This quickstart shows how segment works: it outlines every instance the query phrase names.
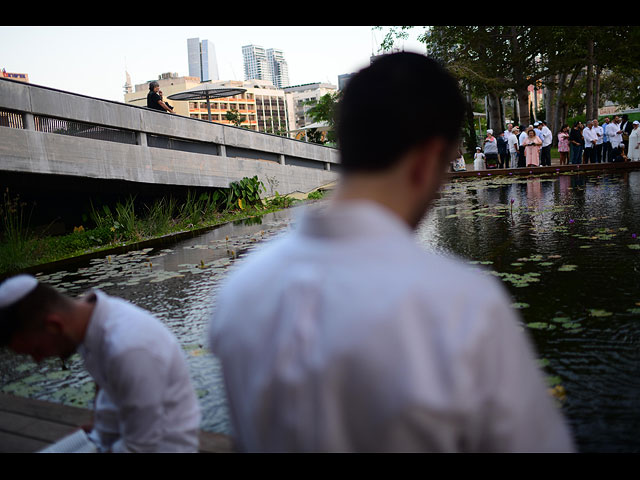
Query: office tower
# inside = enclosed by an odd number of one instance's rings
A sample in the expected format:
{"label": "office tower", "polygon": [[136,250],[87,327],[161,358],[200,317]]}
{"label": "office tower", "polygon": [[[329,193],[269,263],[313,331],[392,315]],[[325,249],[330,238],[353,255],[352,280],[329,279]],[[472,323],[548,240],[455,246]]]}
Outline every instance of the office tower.
{"label": "office tower", "polygon": [[289,86],[288,66],[282,51],[280,50],[270,48],[266,50],[266,55],[269,66],[270,65],[272,73],[273,83],[277,88],[283,88]]}
{"label": "office tower", "polygon": [[198,38],[187,39],[188,53],[189,76],[201,78],[200,81],[219,80],[217,62],[214,44],[208,40],[201,40]]}
{"label": "office tower", "polygon": [[288,65],[281,50],[271,48],[266,50],[262,47],[253,45],[242,46],[245,80],[256,79],[265,80],[272,83],[277,88],[283,88],[289,85]]}
{"label": "office tower", "polygon": [[253,45],[242,46],[245,80],[258,79],[265,80],[273,83],[273,79],[271,69],[267,58],[265,49],[261,47]]}

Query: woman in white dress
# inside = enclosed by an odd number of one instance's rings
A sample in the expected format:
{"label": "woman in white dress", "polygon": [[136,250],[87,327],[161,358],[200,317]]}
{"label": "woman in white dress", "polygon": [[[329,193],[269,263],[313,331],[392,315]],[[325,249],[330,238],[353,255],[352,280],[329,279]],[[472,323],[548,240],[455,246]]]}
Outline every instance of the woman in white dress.
{"label": "woman in white dress", "polygon": [[628,156],[631,161],[640,161],[640,122],[637,120],[633,122],[633,129],[629,136]]}

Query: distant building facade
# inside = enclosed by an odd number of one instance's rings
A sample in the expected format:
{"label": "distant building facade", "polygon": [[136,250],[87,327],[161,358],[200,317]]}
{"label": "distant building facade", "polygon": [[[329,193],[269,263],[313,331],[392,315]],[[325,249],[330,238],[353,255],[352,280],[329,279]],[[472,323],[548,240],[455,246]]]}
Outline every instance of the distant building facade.
{"label": "distant building facade", "polygon": [[211,80],[215,81],[219,80],[217,61],[214,44],[210,41],[205,39],[201,41],[199,38],[189,38],[187,41],[189,76],[199,78],[202,82]]}
{"label": "distant building facade", "polygon": [[[279,133],[288,131],[288,124],[285,93],[282,89],[277,89],[271,83],[261,80],[241,81],[231,80],[225,81],[220,80],[210,82],[214,86],[237,87],[247,89],[244,93],[229,97],[210,99],[211,120],[216,123],[232,125],[231,121],[227,120],[226,115],[227,111],[236,111],[246,119],[240,125],[251,130],[270,133]],[[164,100],[173,106],[176,114],[202,120],[208,120],[207,100],[174,101],[167,98],[171,95],[200,85],[200,79],[196,77],[181,77],[176,73],[164,73],[158,77],[157,81],[163,94]],[[150,81],[135,85],[135,91],[125,94],[125,103],[145,107]]]}
{"label": "distant building facade", "polygon": [[333,94],[337,92],[336,86],[326,83],[317,82],[283,88],[287,95],[288,119],[291,130],[303,128],[315,122],[312,118],[308,116],[308,110],[323,96],[329,93]]}
{"label": "distant building facade", "polygon": [[270,48],[266,49],[260,46],[254,45],[247,45],[242,47],[244,74],[245,80],[251,80],[256,79],[268,81],[277,88],[283,88],[289,85],[289,76],[288,65],[285,59],[282,50]]}
{"label": "distant building facade", "polygon": [[1,74],[2,77],[20,81],[27,83],[29,83],[29,79],[28,74],[22,73],[18,73],[8,72],[3,67]]}

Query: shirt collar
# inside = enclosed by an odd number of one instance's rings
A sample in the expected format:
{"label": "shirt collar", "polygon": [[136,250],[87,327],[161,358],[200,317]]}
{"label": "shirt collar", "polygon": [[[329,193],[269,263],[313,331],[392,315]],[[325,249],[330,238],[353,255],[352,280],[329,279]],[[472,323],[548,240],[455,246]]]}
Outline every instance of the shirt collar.
{"label": "shirt collar", "polygon": [[105,294],[99,290],[91,290],[85,295],[90,296],[95,296],[95,302],[93,311],[88,323],[84,338],[78,349],[78,351],[84,358],[97,347],[102,336],[101,329],[102,306],[104,302]]}
{"label": "shirt collar", "polygon": [[389,209],[373,201],[359,200],[353,200],[328,205],[308,210],[301,216],[298,229],[301,234],[315,237],[340,239],[381,236],[393,236],[398,235],[411,237],[413,233],[410,227]]}

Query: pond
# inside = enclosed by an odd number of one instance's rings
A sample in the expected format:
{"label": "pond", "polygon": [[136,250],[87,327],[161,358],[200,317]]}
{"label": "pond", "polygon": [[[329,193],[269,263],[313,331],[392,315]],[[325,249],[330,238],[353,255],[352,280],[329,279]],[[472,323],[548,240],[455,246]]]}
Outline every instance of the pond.
{"label": "pond", "polygon": [[[640,338],[640,281],[640,171],[620,173],[534,175],[451,180],[442,190],[442,195],[415,234],[424,248],[458,256],[502,280],[522,318],[522,327],[533,339],[546,380],[568,419],[581,452],[640,452],[640,354],[637,349]],[[38,277],[76,296],[92,286],[129,300],[155,313],[176,334],[187,354],[191,373],[203,409],[203,429],[231,433],[218,361],[206,350],[206,327],[220,282],[236,264],[235,260],[259,244],[287,231],[301,207],[215,229],[198,237],[172,245],[99,258],[56,272],[44,272]],[[88,407],[93,397],[93,384],[77,355],[69,360],[66,371],[56,359],[37,365],[24,357],[0,353],[0,392]],[[478,288],[474,285],[463,285],[459,288]]]}

